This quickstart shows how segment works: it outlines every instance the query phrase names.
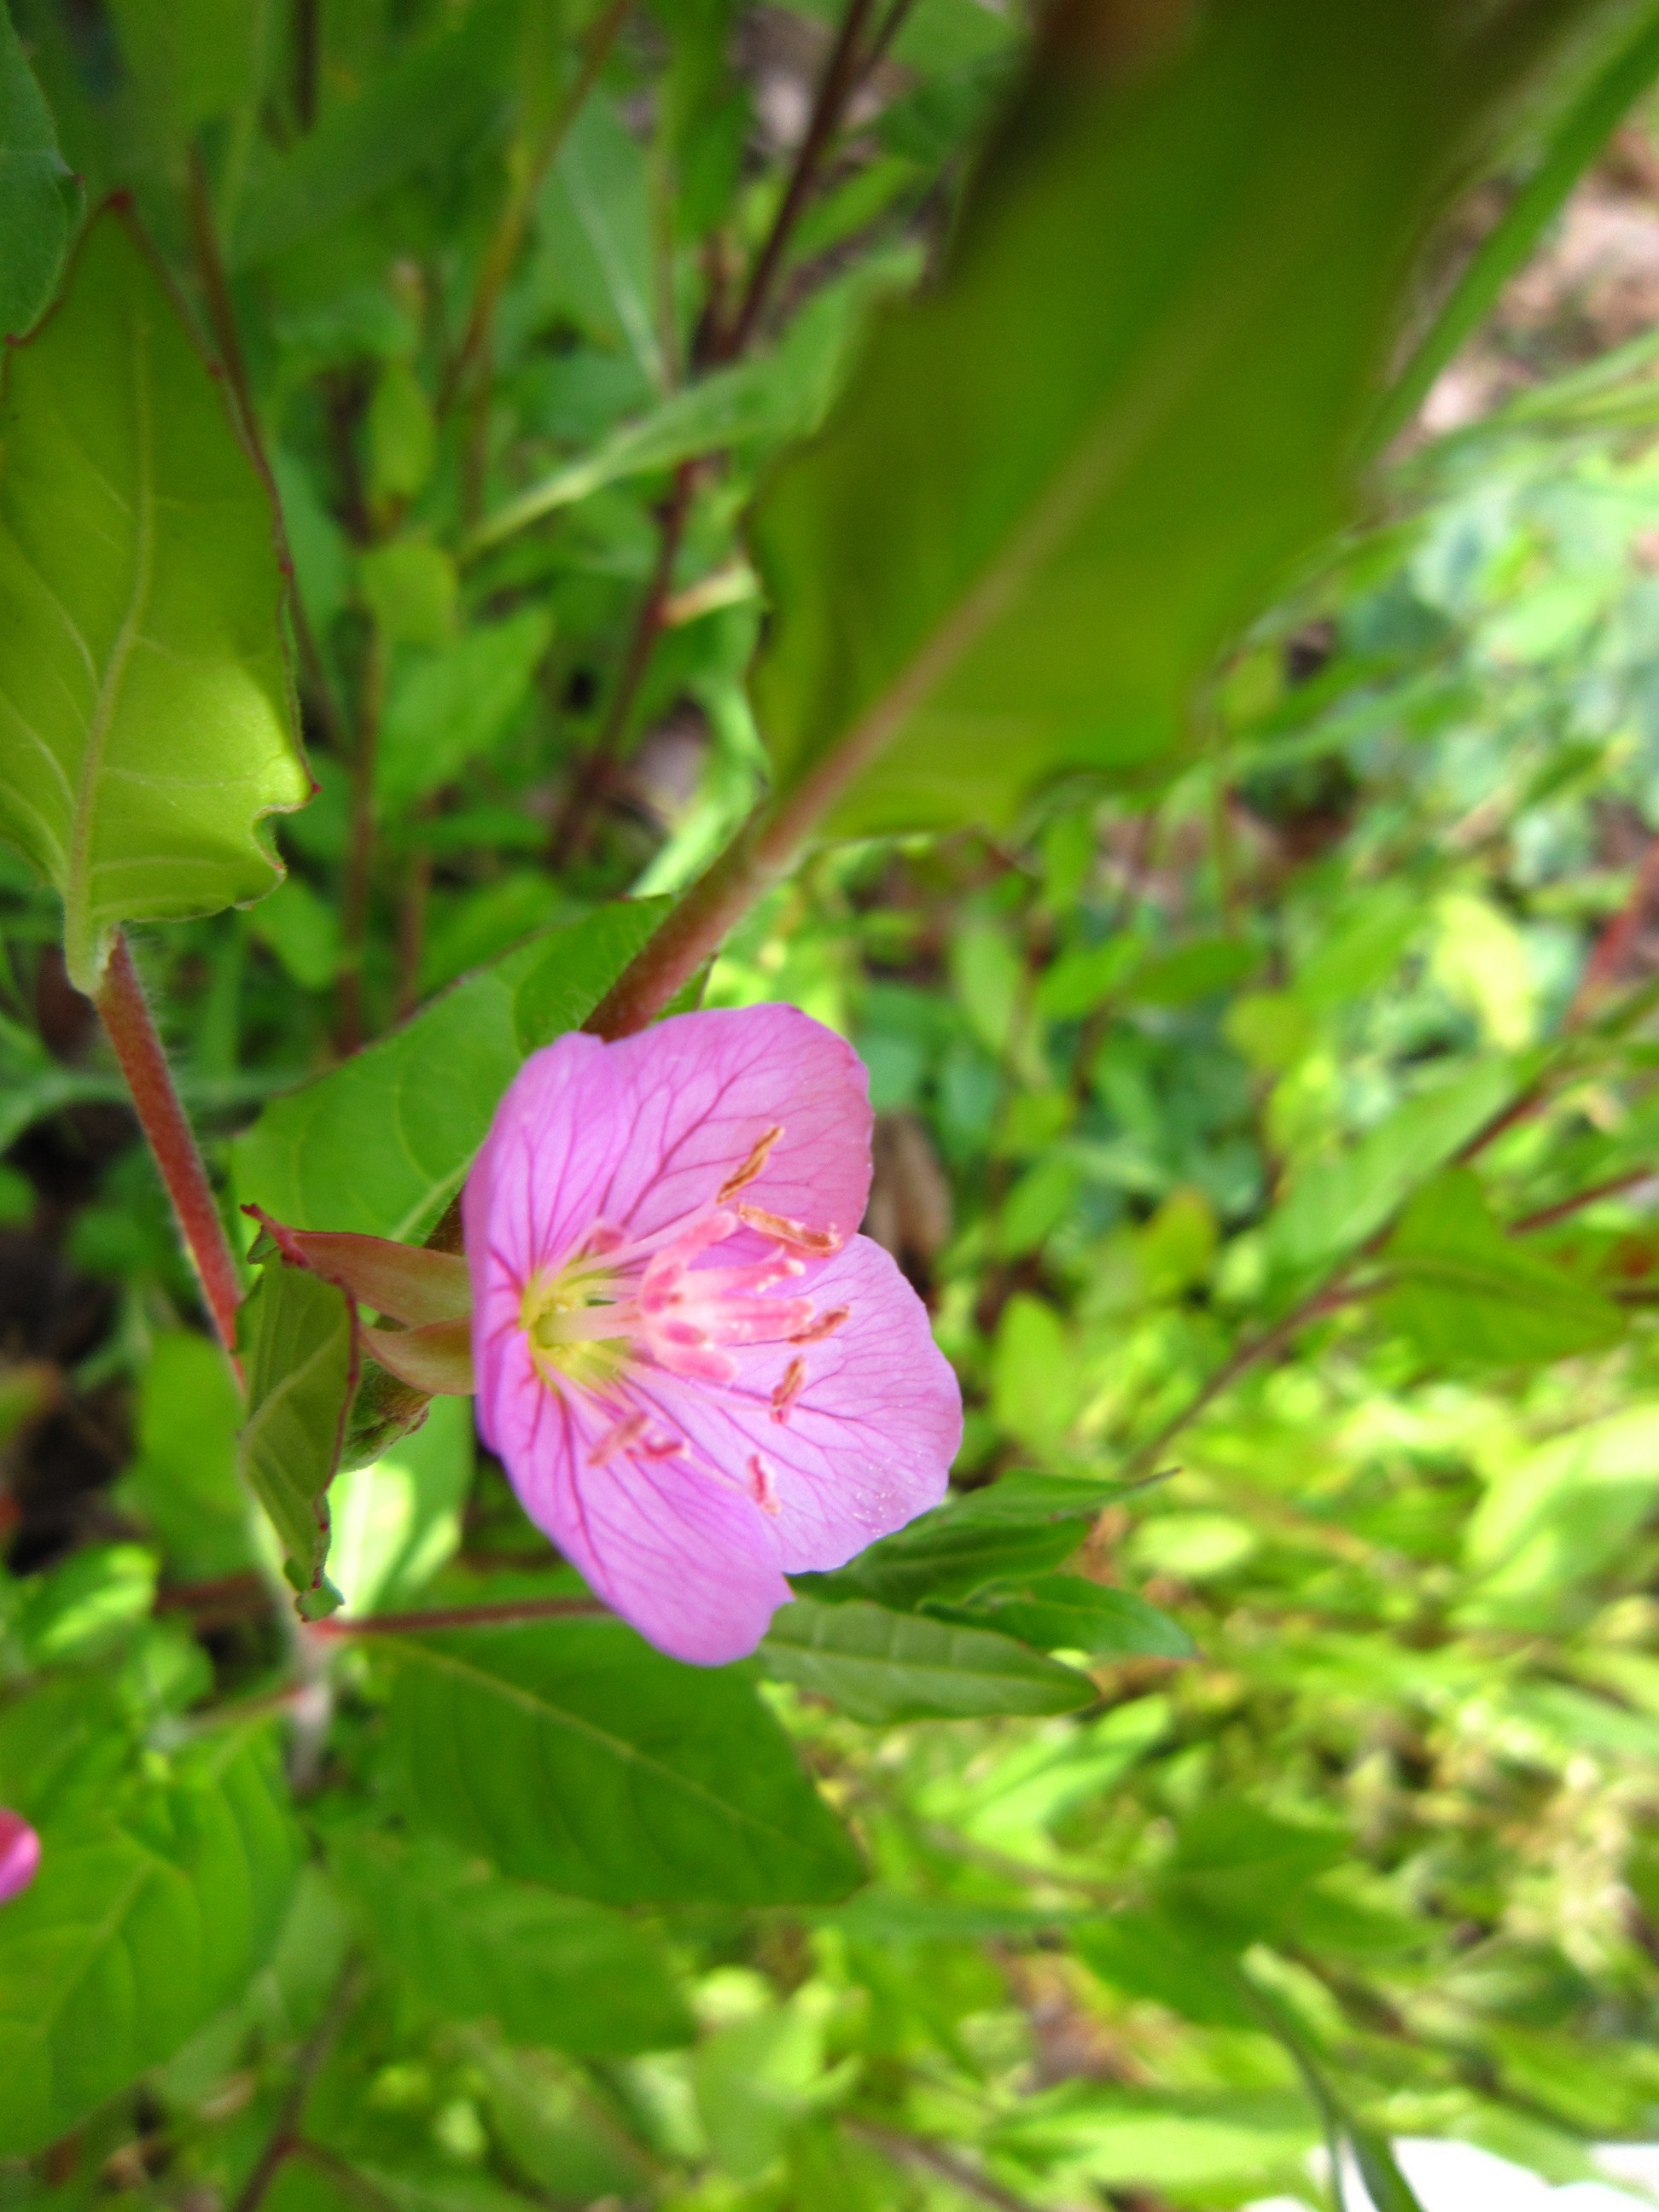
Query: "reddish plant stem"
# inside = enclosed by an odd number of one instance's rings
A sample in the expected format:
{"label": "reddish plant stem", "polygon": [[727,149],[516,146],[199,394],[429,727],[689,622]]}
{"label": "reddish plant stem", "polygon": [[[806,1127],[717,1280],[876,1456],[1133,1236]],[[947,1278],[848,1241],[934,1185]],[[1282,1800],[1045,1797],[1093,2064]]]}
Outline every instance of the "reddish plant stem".
{"label": "reddish plant stem", "polygon": [[360,1996],[362,1984],[356,1957],[348,1960],[321,2021],[301,2049],[271,2132],[233,2207],[231,2212],[257,2212],[285,2160],[301,2148],[300,2125],[313,2082]]}
{"label": "reddish plant stem", "polygon": [[765,310],[790,240],[817,181],[819,170],[841,125],[846,106],[865,70],[859,47],[875,0],[849,0],[820,82],[809,123],[773,225],[761,249],[732,320],[725,329],[714,332],[709,355],[717,363],[734,360],[749,343]]}
{"label": "reddish plant stem", "polygon": [[94,1002],[132,1098],[135,1112],[165,1184],[184,1240],[197,1271],[208,1309],[220,1340],[234,1363],[236,1315],[242,1294],[240,1276],[199,1151],[173,1081],[164,1048],[152,1018],[126,941],[118,933]]}
{"label": "reddish plant stem", "polygon": [[500,1601],[475,1607],[444,1607],[349,1618],[331,1617],[312,1625],[308,1632],[316,1638],[336,1638],[364,1635],[413,1633],[451,1628],[523,1624],[556,1619],[609,1617],[608,1609],[596,1601],[580,1599],[543,1598]]}
{"label": "reddish plant stem", "polygon": [[364,1039],[362,975],[374,838],[374,788],[379,730],[385,684],[385,651],[377,629],[368,642],[352,770],[350,837],[342,904],[343,962],[339,978],[337,1041],[343,1054],[356,1050]]}
{"label": "reddish plant stem", "polygon": [[569,793],[554,826],[549,850],[550,866],[562,869],[580,851],[592,810],[599,799],[647,675],[656,644],[665,625],[676,562],[684,537],[696,484],[696,464],[689,460],[678,467],[670,497],[659,514],[659,541],[656,563],[638,610],[626,657],[602,726],[578,768]]}
{"label": "reddish plant stem", "polygon": [[1635,1186],[1652,1180],[1656,1172],[1652,1167],[1642,1167],[1607,1179],[1509,1224],[1508,1234],[1527,1234],[1547,1228],[1607,1197],[1614,1196]]}
{"label": "reddish plant stem", "polygon": [[1605,927],[1592,951],[1566,1018],[1567,1026],[1575,1026],[1594,1011],[1596,1003],[1619,983],[1644,927],[1659,912],[1659,837],[1650,842],[1638,871],[1636,882],[1626,903]]}

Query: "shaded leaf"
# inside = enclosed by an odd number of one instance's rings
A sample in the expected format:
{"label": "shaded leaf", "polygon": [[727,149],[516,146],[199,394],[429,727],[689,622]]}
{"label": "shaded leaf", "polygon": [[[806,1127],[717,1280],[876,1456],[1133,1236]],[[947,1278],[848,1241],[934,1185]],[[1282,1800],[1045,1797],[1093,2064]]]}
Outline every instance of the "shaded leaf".
{"label": "shaded leaf", "polygon": [[1133,1593],[1103,1586],[1078,1576],[1055,1575],[1037,1577],[1017,1590],[994,1589],[981,1594],[971,1606],[950,1608],[949,1618],[989,1629],[1045,1650],[1076,1650],[1098,1658],[1153,1657],[1183,1660],[1195,1656],[1195,1645],[1182,1625]]}
{"label": "shaded leaf", "polygon": [[596,2056],[662,2049],[690,2040],[694,2027],[656,1943],[624,1916],[597,1905],[501,1877],[433,1838],[400,1844],[387,1836],[362,1835],[343,1841],[331,1862],[366,1915],[384,1957],[439,2012],[459,2021],[493,2020],[511,2043]]}
{"label": "shaded leaf", "polygon": [[255,831],[262,815],[303,805],[311,788],[297,743],[280,617],[283,592],[269,492],[234,430],[223,392],[198,355],[163,277],[123,212],[112,207],[97,217],[75,256],[62,304],[33,339],[10,352],[0,419],[0,826],[63,896],[69,972],[81,989],[95,988],[114,929],[124,921],[204,915],[264,895],[283,872]]}
{"label": "shaded leaf", "polygon": [[856,1719],[877,1724],[908,1719],[1070,1711],[1094,1701],[1096,1688],[1088,1678],[1047,1659],[1004,1635],[860,1602],[821,1604],[802,1598],[779,1610],[758,1653],[763,1671],[828,1699]]}
{"label": "shaded leaf", "polygon": [[267,1513],[285,1551],[285,1571],[307,1618],[316,1619],[337,1608],[341,1598],[324,1574],[331,1534],[326,1492],[336,1471],[357,1371],[350,1304],[337,1287],[277,1260],[266,1265],[257,1286],[239,1314],[239,1347],[245,1364],[247,1411],[240,1437],[240,1468],[244,1480]]}
{"label": "shaded leaf", "polygon": [[428,1231],[459,1188],[500,1098],[526,1054],[585,1018],[658,923],[666,901],[609,904],[576,923],[534,939],[460,983],[399,1030],[295,1093],[273,1102],[232,1149],[238,1195],[295,1227],[352,1231],[413,1242]]}
{"label": "shaded leaf", "polygon": [[41,1870],[33,1886],[0,1913],[0,2155],[27,2155],[57,2138],[143,2070],[164,2060],[245,1986],[275,1943],[298,1864],[298,1847],[269,1735],[230,1729],[182,1756],[166,1783],[136,1785],[111,1808],[79,1809],[44,1827]]}
{"label": "shaded leaf", "polygon": [[61,264],[79,192],[59,153],[51,114],[30,69],[4,3],[0,0],[0,337],[20,335],[29,329],[49,301]]}
{"label": "shaded leaf", "polygon": [[686,1667],[655,1653],[620,1621],[579,1620],[375,1640],[394,1668],[389,1720],[393,1787],[413,1817],[495,1860],[503,1872],[608,1903],[702,1901],[756,1905],[834,1901],[862,1878],[857,1851],[810,1784],[781,1734],[739,1674]]}

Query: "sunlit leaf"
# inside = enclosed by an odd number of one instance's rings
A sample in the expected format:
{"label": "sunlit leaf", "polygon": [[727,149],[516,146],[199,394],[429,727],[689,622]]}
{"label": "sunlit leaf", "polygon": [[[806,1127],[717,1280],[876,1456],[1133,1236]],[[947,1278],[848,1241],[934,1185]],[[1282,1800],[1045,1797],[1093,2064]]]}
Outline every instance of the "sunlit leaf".
{"label": "sunlit leaf", "polygon": [[70,975],[83,990],[95,988],[114,928],[125,921],[205,914],[264,895],[282,873],[256,832],[260,816],[303,805],[311,787],[297,745],[280,618],[283,592],[270,497],[158,268],[118,209],[96,219],[72,264],[62,305],[33,339],[10,352],[0,418],[0,826],[62,895]]}
{"label": "sunlit leaf", "polygon": [[574,1620],[375,1639],[392,1663],[392,1765],[398,1796],[412,1817],[494,1860],[504,1873],[607,1903],[699,1901],[750,1904],[830,1901],[855,1887],[862,1874],[855,1849],[813,1790],[780,1732],[739,1674],[694,1669],[659,1656],[617,1620]]}
{"label": "sunlit leaf", "polygon": [[1096,1689],[1090,1679],[1042,1656],[1010,1637],[859,1601],[826,1605],[802,1598],[779,1611],[758,1654],[763,1672],[826,1698],[855,1718],[877,1724],[916,1718],[1066,1711],[1093,1701]]}

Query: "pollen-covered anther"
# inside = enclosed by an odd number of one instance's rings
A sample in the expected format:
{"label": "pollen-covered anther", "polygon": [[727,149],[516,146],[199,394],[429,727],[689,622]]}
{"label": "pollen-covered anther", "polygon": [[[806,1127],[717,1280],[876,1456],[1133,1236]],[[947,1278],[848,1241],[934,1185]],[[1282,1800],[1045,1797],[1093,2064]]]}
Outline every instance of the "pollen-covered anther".
{"label": "pollen-covered anther", "polygon": [[791,1360],[781,1378],[771,1394],[771,1418],[781,1425],[787,1423],[791,1409],[804,1389],[807,1379],[806,1363],[798,1356]]}
{"label": "pollen-covered anther", "polygon": [[755,1182],[763,1170],[771,1151],[784,1133],[782,1124],[768,1128],[755,1144],[744,1162],[722,1183],[717,1194],[716,1203],[723,1206],[738,1193]]}
{"label": "pollen-covered anther", "polygon": [[832,1227],[821,1230],[811,1229],[803,1223],[757,1206],[740,1203],[733,1209],[744,1223],[785,1248],[816,1257],[826,1257],[840,1250],[844,1241],[839,1231]]}
{"label": "pollen-covered anther", "polygon": [[781,1502],[778,1498],[773,1476],[758,1454],[750,1454],[747,1463],[755,1501],[763,1511],[775,1516],[781,1510]]}
{"label": "pollen-covered anther", "polygon": [[599,1466],[627,1449],[641,1437],[647,1425],[647,1415],[636,1411],[626,1414],[617,1420],[591,1449],[588,1455],[589,1466]]}
{"label": "pollen-covered anther", "polygon": [[787,1340],[794,1345],[805,1346],[824,1340],[840,1329],[850,1317],[851,1307],[842,1306],[832,1309],[811,1320],[806,1326],[788,1337]]}

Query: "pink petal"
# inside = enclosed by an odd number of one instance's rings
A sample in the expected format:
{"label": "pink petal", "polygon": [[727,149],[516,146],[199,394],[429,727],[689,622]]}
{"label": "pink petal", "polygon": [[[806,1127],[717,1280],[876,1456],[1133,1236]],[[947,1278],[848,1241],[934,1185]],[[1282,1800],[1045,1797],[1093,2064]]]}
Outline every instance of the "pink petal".
{"label": "pink petal", "polygon": [[764,1634],[774,1612],[790,1598],[763,1514],[739,1485],[692,1464],[685,1453],[664,1459],[624,1449],[592,1465],[594,1449],[617,1425],[617,1413],[578,1392],[555,1395],[535,1374],[521,1334],[515,1329],[496,1366],[495,1390],[487,1410],[480,1396],[480,1426],[505,1462],[524,1508],[602,1599],[659,1649],[695,1664],[721,1665],[750,1652]]}
{"label": "pink petal", "polygon": [[41,1850],[40,1838],[31,1825],[15,1812],[0,1807],[0,1904],[10,1900],[27,1888],[34,1879],[40,1863]]}
{"label": "pink petal", "polygon": [[708,1206],[771,1128],[783,1131],[743,1200],[769,1212],[850,1237],[862,1217],[869,1186],[872,1116],[864,1066],[843,1039],[791,1006],[770,1006],[680,1015],[614,1044],[573,1033],[531,1057],[507,1092],[468,1183],[465,1202],[467,1249],[477,1278],[489,1252],[521,1282],[571,1252],[601,1219],[631,1237],[645,1237]]}
{"label": "pink petal", "polygon": [[[738,1378],[723,1388],[647,1370],[629,1379],[633,1400],[659,1409],[665,1426],[684,1435],[703,1464],[762,1488],[751,1462],[758,1459],[773,1510],[765,1514],[778,1564],[786,1572],[830,1570],[941,1501],[963,1431],[961,1398],[956,1375],[933,1341],[925,1307],[887,1252],[860,1236],[836,1256],[809,1268],[799,1284],[821,1316],[845,1305],[849,1319],[832,1336],[801,1347],[785,1343],[732,1347]],[[798,1357],[806,1377],[781,1421],[775,1418],[774,1398]]]}

